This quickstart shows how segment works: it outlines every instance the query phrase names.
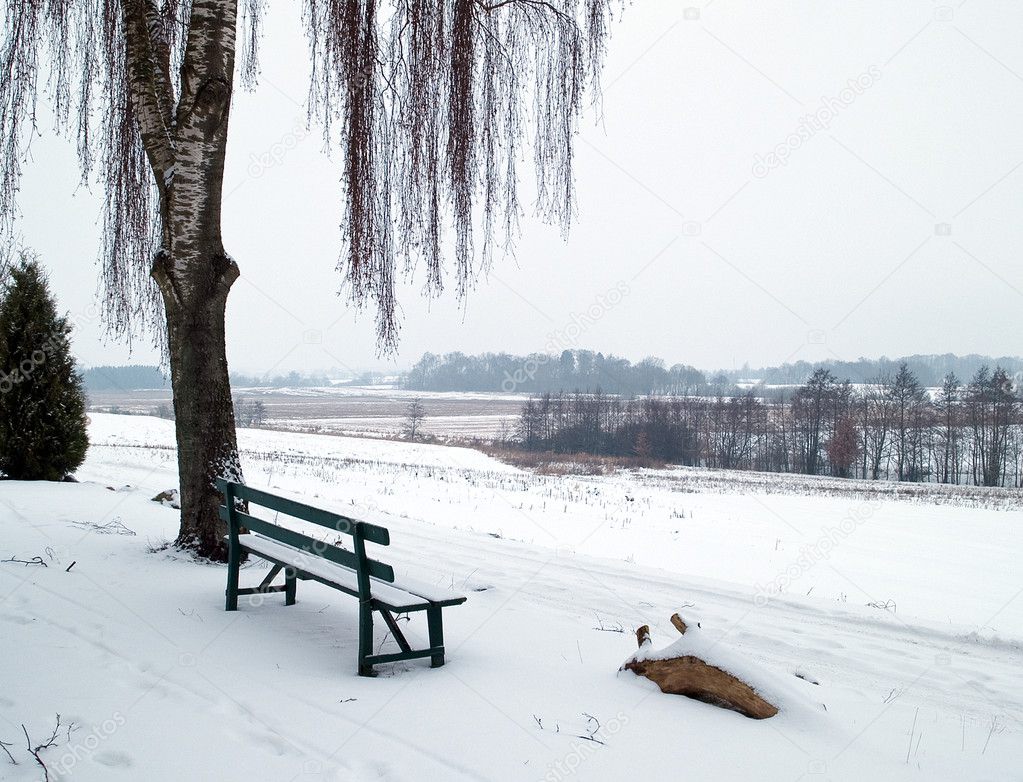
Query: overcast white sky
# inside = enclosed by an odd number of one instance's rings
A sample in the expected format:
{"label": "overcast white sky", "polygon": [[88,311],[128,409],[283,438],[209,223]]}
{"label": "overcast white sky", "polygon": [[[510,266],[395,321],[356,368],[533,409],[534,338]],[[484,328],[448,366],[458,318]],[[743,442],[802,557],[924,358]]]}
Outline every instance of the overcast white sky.
{"label": "overcast white sky", "polygon": [[[556,231],[526,219],[517,258],[498,263],[461,308],[452,295],[427,303],[416,280],[402,294],[403,337],[397,358],[378,360],[371,312],[356,317],[338,295],[339,162],[322,155],[319,131],[304,133],[307,63],[297,1],[274,0],[265,30],[263,83],[257,93],[236,95],[225,189],[225,243],[243,271],[228,303],[228,354],[232,369],[249,372],[407,366],[425,352],[590,348],[638,359],[650,355],[707,368],[932,352],[1019,354],[1023,274],[1019,256],[1023,240],[1023,4],[1015,0],[869,0],[709,1],[686,11],[686,1],[636,0],[613,31],[606,71],[603,125],[587,116],[578,139],[577,176],[580,216],[566,244]],[[50,135],[35,145],[22,190],[22,238],[41,252],[63,309],[87,311],[97,291],[98,194],[78,190],[73,149]],[[86,365],[126,362],[127,348],[104,340],[99,324],[85,324],[75,336],[76,352]],[[260,173],[252,161],[278,145],[290,147],[279,163]],[[835,116],[814,126],[804,119],[826,107]],[[766,156],[780,144],[790,153],[782,165]],[[599,297],[616,288],[613,306],[593,309]],[[156,361],[153,352],[136,348],[131,361]]]}

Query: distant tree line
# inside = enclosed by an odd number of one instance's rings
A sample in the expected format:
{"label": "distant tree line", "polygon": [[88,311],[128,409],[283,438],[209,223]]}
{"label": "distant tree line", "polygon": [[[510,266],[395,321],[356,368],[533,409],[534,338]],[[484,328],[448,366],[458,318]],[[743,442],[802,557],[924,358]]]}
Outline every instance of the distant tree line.
{"label": "distant tree line", "polygon": [[103,366],[93,367],[84,371],[83,380],[85,388],[92,391],[154,389],[169,388],[169,380],[157,366],[143,365],[124,365],[120,366]]}
{"label": "distant tree line", "polygon": [[303,374],[293,371],[286,374],[273,376],[265,375],[261,376],[240,374],[232,372],[230,376],[230,385],[235,388],[258,387],[325,387],[331,385],[331,381],[326,375],[318,373]]}
{"label": "distant tree line", "polygon": [[831,360],[813,363],[802,361],[774,367],[751,369],[748,365],[738,370],[722,371],[721,375],[728,383],[735,383],[750,379],[769,385],[802,385],[817,369],[827,369],[837,377],[846,378],[855,383],[867,383],[881,375],[894,375],[903,363],[924,387],[939,387],[950,372],[960,378],[970,378],[983,367],[1000,366],[1011,374],[1023,372],[1023,360],[1017,357],[1006,357],[994,358],[973,354],[962,356],[952,354],[928,355],[916,355],[892,359],[885,357],[878,359],[859,358],[853,361]]}
{"label": "distant tree line", "polygon": [[[105,391],[170,388],[170,380],[158,366],[151,365],[95,366],[82,374],[86,390]],[[299,374],[296,370],[286,374],[257,376],[238,373],[230,373],[231,387],[240,388],[259,387],[268,388],[291,387],[328,387],[335,384],[326,374],[320,373]],[[385,382],[387,376],[381,372],[365,371],[342,384],[346,385],[367,386]]]}
{"label": "distant tree line", "polygon": [[457,352],[440,355],[426,353],[405,375],[404,384],[407,389],[426,391],[459,391],[536,393],[575,388],[602,388],[605,393],[625,395],[640,394],[683,394],[701,391],[708,385],[704,374],[690,366],[680,364],[669,367],[660,359],[648,358],[634,364],[623,358],[587,350],[565,350],[560,355],[532,354],[523,357],[504,353],[487,353],[473,356]]}
{"label": "distant tree line", "polygon": [[[121,366],[102,366],[90,368],[83,373],[84,384],[87,390],[98,391],[105,391],[170,388],[170,380],[157,365],[123,365]],[[332,385],[332,381],[327,375],[320,373],[301,374],[293,371],[286,374],[257,376],[238,373],[230,373],[230,384],[235,388],[258,387],[324,387]],[[351,383],[358,385],[369,385],[380,382],[382,376],[378,373],[367,372],[352,379]]]}
{"label": "distant tree line", "polygon": [[892,374],[885,373],[862,385],[838,380],[828,369],[816,369],[806,382],[784,398],[766,398],[755,389],[724,395],[677,394],[630,399],[608,393],[544,393],[530,397],[524,405],[516,432],[517,443],[527,450],[642,457],[684,465],[862,478],[1018,487],[1023,485],[1023,408],[1016,379],[1000,366],[993,371],[982,365],[965,385],[954,373],[947,373],[935,393],[929,393],[905,363]]}
{"label": "distant tree line", "polygon": [[[1023,360],[1010,357],[995,359],[977,355],[919,355],[898,359],[859,359],[855,361],[802,362],[758,369],[746,366],[741,369],[706,373],[684,364],[668,366],[658,358],[647,358],[635,363],[623,358],[587,350],[565,350],[556,355],[535,353],[524,357],[500,352],[471,355],[455,352],[440,355],[427,353],[404,375],[403,384],[409,390],[543,393],[577,389],[601,388],[606,394],[633,395],[658,395],[729,394],[737,384],[759,383],[765,386],[801,386],[816,370],[824,369],[855,384],[864,384],[877,377],[893,375],[904,363],[922,386],[936,388],[950,372],[960,378],[971,377],[984,366],[998,365],[1011,374],[1023,372]],[[759,392],[761,396],[778,398],[789,393],[788,388],[777,391],[766,387]]]}

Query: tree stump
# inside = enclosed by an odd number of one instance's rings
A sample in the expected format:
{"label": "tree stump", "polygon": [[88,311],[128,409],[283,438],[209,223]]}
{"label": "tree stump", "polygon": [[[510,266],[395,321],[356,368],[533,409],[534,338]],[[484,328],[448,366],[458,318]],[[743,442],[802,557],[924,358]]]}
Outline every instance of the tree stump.
{"label": "tree stump", "polygon": [[[662,692],[681,695],[724,708],[734,710],[752,719],[764,719],[776,715],[780,709],[764,699],[749,685],[731,674],[692,655],[685,655],[663,659],[646,659],[641,655],[636,655],[623,665],[622,669],[629,670],[656,683]],[[637,639],[641,652],[652,645],[648,626],[644,625],[637,630]],[[677,613],[671,617],[672,624],[684,635],[689,628]]]}

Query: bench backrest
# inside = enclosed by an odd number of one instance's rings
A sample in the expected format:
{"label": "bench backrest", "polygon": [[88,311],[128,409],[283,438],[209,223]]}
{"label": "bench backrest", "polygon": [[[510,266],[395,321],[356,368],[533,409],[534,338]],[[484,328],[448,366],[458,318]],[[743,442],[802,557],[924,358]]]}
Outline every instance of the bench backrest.
{"label": "bench backrest", "polygon": [[[394,582],[394,573],[391,566],[370,558],[366,555],[365,542],[370,542],[382,545],[390,545],[389,533],[386,528],[354,519],[259,490],[243,484],[219,478],[216,485],[226,499],[220,510],[221,518],[228,523],[230,546],[237,547],[240,530],[244,528],[280,542],[308,552],[310,556],[328,560],[357,571],[360,593],[367,597],[370,593],[369,576],[388,582]],[[235,500],[241,500],[321,526],[352,537],[353,552],[326,542],[256,517],[239,509]]]}

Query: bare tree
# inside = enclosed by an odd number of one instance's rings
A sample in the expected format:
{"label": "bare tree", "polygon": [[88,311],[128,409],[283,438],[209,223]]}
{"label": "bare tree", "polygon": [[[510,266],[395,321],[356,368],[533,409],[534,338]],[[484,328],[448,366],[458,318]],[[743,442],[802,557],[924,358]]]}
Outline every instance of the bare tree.
{"label": "bare tree", "polygon": [[406,407],[406,411],[403,428],[403,433],[406,439],[414,442],[421,433],[422,425],[426,415],[425,408],[420,397],[416,397],[409,401]]}
{"label": "bare tree", "polygon": [[938,479],[943,483],[958,484],[960,479],[962,428],[962,385],[954,372],[949,372],[944,378],[937,399],[939,426],[937,468]]}
{"label": "bare tree", "polygon": [[[182,512],[178,544],[215,559],[224,556],[215,477],[241,478],[224,340],[225,300],[240,270],[221,242],[221,206],[230,110],[236,82],[236,49],[242,86],[255,86],[259,71],[256,55],[265,0],[4,0],[5,37],[0,55],[0,226],[11,229],[23,161],[36,127],[36,103],[45,85],[57,128],[76,137],[82,177],[99,181],[105,192],[101,257],[108,323],[114,333],[129,338],[152,326],[165,342],[172,375]],[[495,245],[507,251],[515,239],[520,210],[517,166],[531,125],[539,215],[566,228],[573,214],[573,137],[587,89],[596,93],[613,0],[304,0],[302,10],[313,65],[308,109],[322,124],[326,140],[339,144],[344,171],[343,249],[339,265],[354,305],[376,304],[379,345],[393,348],[397,333],[395,284],[419,263],[426,269],[428,293],[442,290],[447,231],[454,236],[454,285],[461,296],[490,261]]]}
{"label": "bare tree", "polygon": [[855,463],[859,454],[859,445],[855,422],[851,417],[844,417],[839,419],[835,427],[834,433],[826,445],[826,450],[833,474],[838,477],[849,477],[851,468]]}
{"label": "bare tree", "polygon": [[883,465],[890,459],[894,403],[889,392],[892,382],[891,376],[885,374],[880,374],[868,384],[863,396],[864,462],[864,478],[880,479]]}
{"label": "bare tree", "polygon": [[829,431],[832,424],[829,415],[833,409],[833,400],[837,390],[836,379],[828,369],[820,368],[813,372],[804,385],[799,388],[793,397],[792,404],[796,424],[800,429],[800,459],[804,472],[811,475],[820,474],[822,467],[822,449],[829,436]]}
{"label": "bare tree", "polygon": [[1016,417],[1015,413],[1018,402],[1012,380],[1003,368],[997,366],[993,373],[984,365],[976,372],[966,390],[965,405],[967,420],[972,431],[971,454],[973,479],[977,485],[996,486],[1004,485],[1009,452],[1010,429]]}
{"label": "bare tree", "polygon": [[892,443],[896,464],[896,472],[898,481],[919,481],[921,476],[919,445],[917,434],[919,427],[914,427],[913,422],[926,399],[926,394],[916,377],[904,361],[886,388],[886,393],[892,404]]}
{"label": "bare tree", "polygon": [[261,400],[257,400],[253,403],[251,426],[258,427],[263,426],[266,421],[266,411],[264,402]]}

